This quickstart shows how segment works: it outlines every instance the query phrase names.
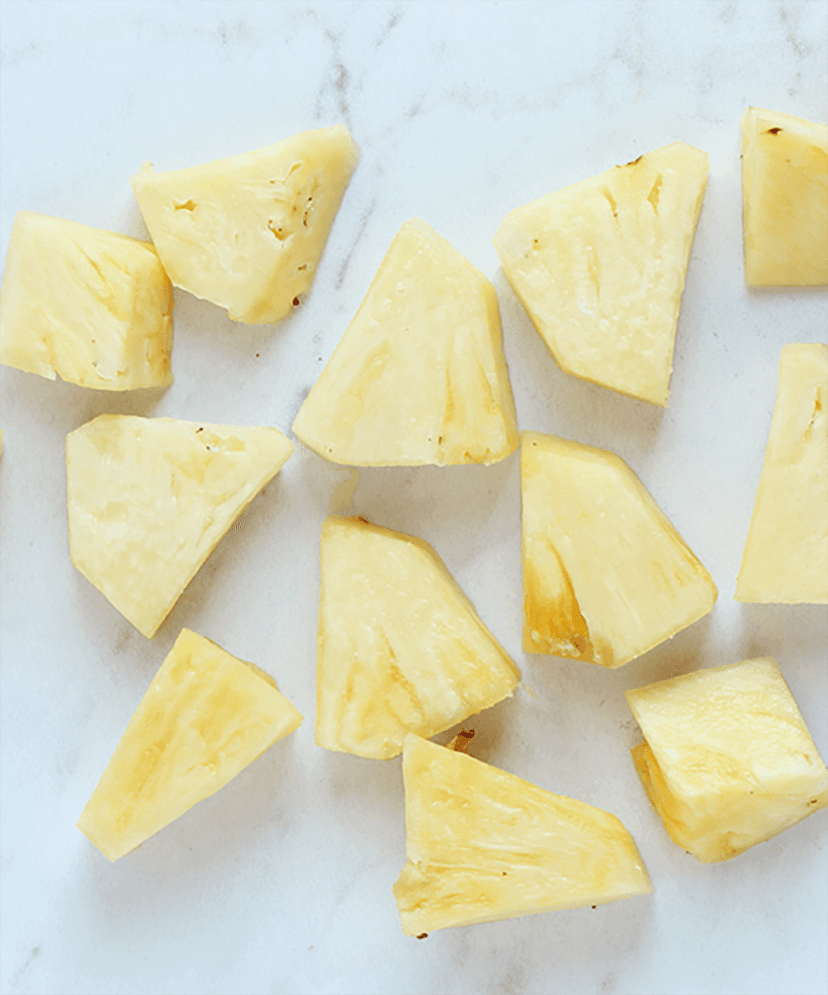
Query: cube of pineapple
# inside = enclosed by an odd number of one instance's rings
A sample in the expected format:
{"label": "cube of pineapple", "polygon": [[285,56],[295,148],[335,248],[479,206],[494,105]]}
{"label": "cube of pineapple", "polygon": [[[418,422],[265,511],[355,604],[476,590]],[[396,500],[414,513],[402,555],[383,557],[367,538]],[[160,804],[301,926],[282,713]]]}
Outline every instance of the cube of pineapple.
{"label": "cube of pineapple", "polygon": [[334,218],[360,154],[344,125],[307,131],[257,151],[177,171],[155,174],[148,162],[131,181],[136,200],[166,270],[175,285],[227,309],[232,319],[248,323],[276,323],[290,313],[295,299],[310,287]]}
{"label": "cube of pineapple", "polygon": [[828,773],[810,736],[794,700],[775,662],[769,657],[691,673],[626,692],[627,700],[645,739],[632,752],[634,763],[650,800],[674,842],[707,863],[726,860],[784,830],[828,804]]}
{"label": "cube of pineapple", "polygon": [[22,212],[15,216],[0,299],[0,363],[54,380],[56,375],[73,384],[105,390],[124,390],[172,384],[170,357],[172,345],[172,288],[152,245],[126,236],[35,213]]}
{"label": "cube of pineapple", "polygon": [[705,193],[709,164],[707,153],[677,142],[524,206],[507,215],[494,240],[504,274],[561,368],[566,372],[654,404],[666,406],[679,310],[692,244]]}
{"label": "cube of pineapple", "polygon": [[77,824],[80,829],[111,862],[118,859],[187,811],[197,802],[215,793],[264,751],[299,727],[303,717],[279,691],[274,680],[254,665],[238,659],[209,640],[189,630],[183,629],[140,703]]}

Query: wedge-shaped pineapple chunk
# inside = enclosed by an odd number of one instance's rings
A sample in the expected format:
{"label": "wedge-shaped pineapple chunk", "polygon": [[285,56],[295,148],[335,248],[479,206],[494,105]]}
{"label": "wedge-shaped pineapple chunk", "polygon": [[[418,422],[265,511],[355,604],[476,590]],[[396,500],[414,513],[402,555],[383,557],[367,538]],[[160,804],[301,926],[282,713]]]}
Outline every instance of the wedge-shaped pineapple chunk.
{"label": "wedge-shaped pineapple chunk", "polygon": [[742,178],[745,279],[749,286],[808,286],[828,284],[828,125],[813,123],[790,115],[750,107],[742,117]]}
{"label": "wedge-shaped pineapple chunk", "polygon": [[736,599],[744,602],[828,603],[828,347],[824,344],[792,344],[784,347],[780,357],[778,393],[755,504],[736,588]]}
{"label": "wedge-shaped pineapple chunk", "polygon": [[703,201],[709,169],[708,155],[679,141],[517,209],[506,217],[494,240],[504,273],[561,368],[566,372],[655,404],[666,407],[679,311],[692,244]]}
{"label": "wedge-shaped pineapple chunk", "polygon": [[0,301],[0,363],[54,380],[56,376],[82,386],[114,391],[169,385],[173,379],[171,371],[172,325],[172,288],[152,245],[127,236],[32,212],[17,213],[11,235]]}
{"label": "wedge-shaped pineapple chunk", "polygon": [[615,454],[540,433],[523,432],[521,463],[523,515],[524,651],[569,657],[615,669],[644,653],[710,612],[718,594],[711,578],[630,468]]}
{"label": "wedge-shaped pineapple chunk", "polygon": [[309,289],[334,218],[360,154],[344,125],[331,128],[307,131],[260,150],[190,168],[155,175],[147,162],[131,183],[146,224],[166,270],[175,285],[227,309],[232,319],[248,323],[276,323],[289,313],[297,296]]}
{"label": "wedge-shaped pineapple chunk", "polygon": [[507,457],[518,445],[515,410],[504,353],[496,293],[489,281],[424,222],[418,219],[407,222],[396,236],[362,304],[296,418],[292,431],[309,447],[332,462],[363,466],[492,463]]}
{"label": "wedge-shaped pineapple chunk", "polygon": [[407,863],[393,888],[405,935],[417,935],[439,929],[602,903],[653,892],[649,876],[632,838],[617,817],[580,801],[550,793],[526,781],[468,756],[409,735],[406,739],[403,762]]}
{"label": "wedge-shaped pineapple chunk", "polygon": [[316,743],[325,748],[383,760],[400,754],[407,731],[429,737],[510,696],[520,677],[519,671],[480,620],[474,608],[432,548],[422,540],[368,524],[365,520],[328,517],[323,526],[321,541],[321,590],[319,620]]}
{"label": "wedge-shaped pineapple chunk", "polygon": [[118,859],[205,798],[215,793],[275,742],[292,732],[302,723],[302,716],[277,688],[274,680],[255,666],[234,657],[208,639],[184,628],[133,716],[98,785],[80,817],[78,827],[111,862]]}
{"label": "wedge-shaped pineapple chunk", "polygon": [[150,419],[128,416],[102,415],[66,436],[69,541],[72,562],[132,624],[150,639],[196,573],[241,512],[282,466],[294,449],[288,439],[276,428],[222,426],[164,418]]}
{"label": "wedge-shaped pineapple chunk", "polygon": [[674,842],[697,856],[703,862],[718,862],[732,857],[778,833],[828,804],[828,774],[791,694],[774,660],[766,658],[695,672],[626,692],[626,697],[645,739],[631,754],[649,798]]}

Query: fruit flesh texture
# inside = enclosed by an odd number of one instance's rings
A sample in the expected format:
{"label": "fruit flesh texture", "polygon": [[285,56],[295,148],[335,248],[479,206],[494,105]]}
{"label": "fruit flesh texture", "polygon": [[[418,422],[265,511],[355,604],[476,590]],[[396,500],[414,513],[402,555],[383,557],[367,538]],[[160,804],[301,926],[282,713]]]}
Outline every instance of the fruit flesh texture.
{"label": "fruit flesh texture", "polygon": [[455,752],[411,735],[406,738],[403,764],[406,804],[406,864],[393,889],[405,935],[543,912],[600,904],[653,891],[647,872],[631,836],[615,816],[576,800],[554,794],[460,752]]}
{"label": "fruit flesh texture", "polygon": [[154,174],[149,163],[130,181],[144,220],[173,284],[227,309],[231,319],[247,323],[276,323],[292,310],[294,299],[308,290],[345,190],[359,159],[358,149],[345,127],[341,126],[304,132],[267,148],[183,170]]}
{"label": "fruit flesh texture", "polygon": [[523,432],[521,462],[523,517],[524,624],[523,648],[526,652],[549,653],[615,668],[626,663],[674,635],[710,611],[718,594],[711,578],[629,467],[613,453],[538,433]]}
{"label": "fruit flesh texture", "polygon": [[0,363],[54,380],[58,374],[63,380],[83,386],[112,391],[169,385],[174,380],[171,371],[172,327],[172,288],[152,245],[126,236],[35,213],[17,213],[10,241],[0,304]]}
{"label": "fruit flesh texture", "polygon": [[775,662],[769,657],[696,672],[626,692],[627,700],[645,738],[632,752],[634,763],[650,800],[674,842],[706,862],[724,861],[767,839],[828,804],[828,775],[794,700]]}
{"label": "fruit flesh texture", "polygon": [[828,125],[812,123],[793,116],[751,107],[742,117],[742,179],[745,279],[748,286],[811,286],[828,284]]}
{"label": "fruit flesh texture", "polygon": [[708,154],[681,143],[672,144],[514,210],[503,222],[494,240],[505,276],[561,368],[568,373],[663,407],[667,404],[678,316],[692,244],[704,197],[709,169]]}
{"label": "fruit flesh texture", "polygon": [[498,305],[492,284],[424,222],[415,218],[404,225],[394,239],[363,302],[294,422],[294,434],[320,455],[333,462],[362,466],[492,463],[507,457],[518,445],[515,409],[503,350]]}
{"label": "fruit flesh texture", "polygon": [[221,426],[164,418],[150,419],[128,416],[102,415],[66,436],[69,539],[72,562],[134,626],[151,639],[189,582],[244,508],[278,471],[294,449],[279,429]]}
{"label": "fruit flesh texture", "polygon": [[205,638],[184,628],[133,716],[98,785],[81,816],[77,826],[110,861],[118,859],[206,797],[216,792],[265,750],[298,727],[303,717],[278,690],[273,679],[253,665],[239,660]]}
{"label": "fruit flesh texture", "polygon": [[423,541],[354,519],[329,517],[323,525],[321,544],[321,587],[319,623],[316,741],[320,747],[383,760],[399,755],[408,730],[429,737],[510,696],[520,677],[519,671],[480,620],[473,607],[431,547]]}
{"label": "fruit flesh texture", "polygon": [[789,344],[782,349],[779,367],[779,384],[759,486],[736,588],[736,600],[748,602],[803,603],[828,603],[828,346],[824,344]]}

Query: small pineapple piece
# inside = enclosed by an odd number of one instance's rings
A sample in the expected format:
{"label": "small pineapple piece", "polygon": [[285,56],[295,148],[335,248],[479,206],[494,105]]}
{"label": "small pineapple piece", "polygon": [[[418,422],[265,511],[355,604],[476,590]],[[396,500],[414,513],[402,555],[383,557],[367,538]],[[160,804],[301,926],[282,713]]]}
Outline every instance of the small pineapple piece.
{"label": "small pineapple piece", "polygon": [[66,454],[70,553],[74,564],[144,636],[152,637],[190,581],[241,512],[276,473],[294,450],[288,439],[276,428],[222,426],[164,418],[150,419],[130,416],[102,415],[66,436]]}
{"label": "small pineapple piece", "polygon": [[169,385],[173,381],[170,358],[172,346],[172,288],[152,245],[127,236],[36,213],[22,212],[15,215],[0,300],[0,363],[53,380],[57,377],[81,386],[113,391]]}
{"label": "small pineapple piece", "polygon": [[291,733],[302,723],[302,716],[278,690],[274,680],[255,666],[234,657],[208,639],[184,628],[135,712],[104,773],[76,825],[111,862],[118,859],[187,811],[199,801],[215,793],[274,743]]}
{"label": "small pineapple piece", "polygon": [[769,657],[695,672],[625,692],[627,700],[645,739],[631,754],[647,794],[674,842],[706,863],[727,860],[787,828],[828,804],[828,775],[791,694],[775,662]]}
{"label": "small pineapple piece", "polygon": [[828,284],[828,125],[814,123],[789,115],[750,107],[742,117],[742,182],[745,279],[748,286],[811,286]]}
{"label": "small pineapple piece", "polygon": [[779,367],[779,385],[761,477],[737,583],[735,599],[746,602],[783,603],[828,603],[828,344],[789,344],[782,349]]}
{"label": "small pineapple piece", "polygon": [[616,817],[583,802],[554,794],[465,754],[407,735],[403,759],[407,862],[393,890],[405,934],[414,936],[437,929],[599,904],[653,892],[647,871],[630,834]]}
{"label": "small pineapple piece", "polygon": [[496,293],[489,281],[421,219],[406,222],[394,239],[363,302],[295,420],[292,430],[301,441],[329,461],[360,466],[493,463],[507,457],[518,445],[515,410],[503,348]]}
{"label": "small pineapple piece", "polygon": [[321,588],[319,617],[316,743],[324,748],[384,760],[400,754],[408,730],[429,737],[510,696],[521,674],[485,626],[434,550],[424,541],[354,519],[330,517],[324,522],[321,540]]}
{"label": "small pineapple piece", "polygon": [[247,323],[276,323],[290,313],[295,299],[309,289],[336,213],[360,154],[345,126],[341,126],[303,132],[267,148],[183,170],[154,174],[148,162],[131,181],[135,197],[167,273],[175,285],[227,309],[231,319]]}
{"label": "small pineapple piece", "polygon": [[711,611],[718,593],[711,578],[630,468],[613,453],[538,433],[523,432],[521,462],[523,517],[524,626],[523,647],[526,652],[547,653],[617,668],[653,648]]}

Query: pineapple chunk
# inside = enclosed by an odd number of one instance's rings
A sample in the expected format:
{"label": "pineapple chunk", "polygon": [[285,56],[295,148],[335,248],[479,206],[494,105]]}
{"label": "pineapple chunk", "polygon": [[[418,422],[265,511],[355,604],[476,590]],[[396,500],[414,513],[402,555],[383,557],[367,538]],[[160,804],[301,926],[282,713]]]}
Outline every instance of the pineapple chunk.
{"label": "pineapple chunk", "polygon": [[151,419],[128,416],[102,415],[66,436],[66,454],[70,553],[74,564],[146,637],[151,638],[195,574],[241,512],[282,466],[294,449],[279,429],[221,426],[163,418]]}
{"label": "pineapple chunk", "polygon": [[811,286],[828,284],[828,125],[812,123],[794,116],[750,107],[742,117],[742,180],[745,281],[750,286]]}
{"label": "pineapple chunk", "polygon": [[165,269],[175,285],[227,309],[232,319],[248,323],[276,323],[290,312],[296,297],[309,289],[334,218],[360,154],[344,125],[303,132],[272,146],[235,157],[177,171],[155,174],[148,162],[131,181],[133,191]]}
{"label": "pineapple chunk", "polygon": [[523,432],[521,462],[523,517],[524,624],[523,648],[526,652],[547,653],[616,668],[643,654],[711,611],[718,593],[710,577],[630,468],[616,454],[539,433]]}
{"label": "pineapple chunk", "polygon": [[330,517],[324,522],[321,540],[321,589],[318,640],[316,743],[324,748],[384,760],[400,754],[408,730],[429,737],[510,696],[520,677],[519,671],[478,617],[473,607],[432,548],[425,541],[371,525],[361,519]]}
{"label": "pineapple chunk", "polygon": [[81,386],[113,391],[169,385],[173,380],[170,361],[172,342],[172,288],[152,245],[126,236],[35,213],[23,212],[16,214],[10,241],[0,303],[0,363],[54,380],[58,374],[64,380]]}
{"label": "pineapple chunk", "polygon": [[215,793],[274,743],[291,733],[302,723],[302,716],[278,690],[274,680],[254,665],[237,659],[209,640],[184,628],[135,712],[104,773],[76,825],[111,862],[118,859],[187,811],[199,801]]}
{"label": "pineapple chunk", "polygon": [[455,752],[408,734],[403,757],[407,862],[393,890],[406,936],[438,929],[602,903],[653,892],[647,871],[630,834],[616,817],[583,802],[554,794],[460,752]]}
{"label": "pineapple chunk", "polygon": [[766,658],[691,673],[626,692],[627,700],[645,739],[631,754],[649,798],[674,842],[707,863],[729,859],[778,833],[828,804],[828,775],[791,694],[774,660]]}
{"label": "pineapple chunk", "polygon": [[828,344],[789,344],[782,349],[779,367],[779,385],[761,477],[737,583],[736,600],[748,602],[828,603]]}
{"label": "pineapple chunk", "polygon": [[695,230],[702,206],[709,169],[708,155],[679,141],[517,209],[506,217],[494,240],[504,273],[561,368],[566,372],[654,404],[666,406],[680,303]]}
{"label": "pineapple chunk", "polygon": [[493,463],[507,457],[518,445],[515,410],[503,348],[497,299],[491,283],[424,222],[415,218],[404,225],[395,238],[363,302],[295,420],[293,430],[298,438],[321,456],[334,462],[362,466]]}

